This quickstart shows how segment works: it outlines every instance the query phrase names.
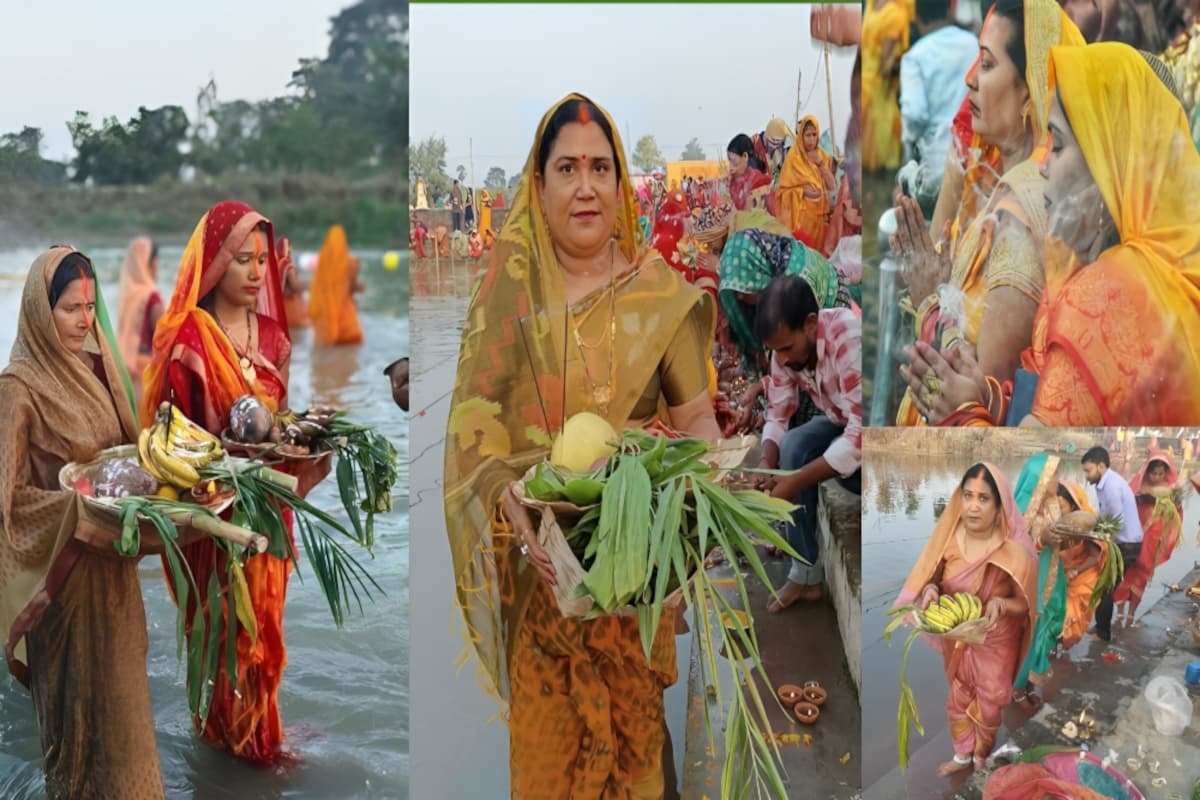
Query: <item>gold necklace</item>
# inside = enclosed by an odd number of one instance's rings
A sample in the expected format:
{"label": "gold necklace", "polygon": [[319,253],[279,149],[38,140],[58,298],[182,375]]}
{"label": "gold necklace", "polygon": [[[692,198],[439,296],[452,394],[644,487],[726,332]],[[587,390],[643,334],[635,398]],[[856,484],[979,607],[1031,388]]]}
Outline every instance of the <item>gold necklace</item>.
{"label": "gold necklace", "polygon": [[593,400],[603,415],[607,415],[613,392],[612,387],[615,382],[615,341],[616,331],[615,308],[615,243],[613,244],[610,260],[610,282],[609,286],[610,306],[609,336],[610,340],[609,361],[609,376],[607,382],[601,387],[593,380],[587,361],[587,349],[597,349],[600,343],[598,339],[595,345],[585,345],[577,323],[574,326],[574,338],[579,349],[585,375],[592,390]]}
{"label": "gold necklace", "polygon": [[247,383],[252,386],[256,377],[256,370],[249,356],[253,343],[253,329],[251,325],[251,312],[247,307],[246,316],[246,347],[244,352],[238,352],[236,343],[232,335],[218,317],[217,321],[229,340],[235,354],[239,355],[239,366]]}

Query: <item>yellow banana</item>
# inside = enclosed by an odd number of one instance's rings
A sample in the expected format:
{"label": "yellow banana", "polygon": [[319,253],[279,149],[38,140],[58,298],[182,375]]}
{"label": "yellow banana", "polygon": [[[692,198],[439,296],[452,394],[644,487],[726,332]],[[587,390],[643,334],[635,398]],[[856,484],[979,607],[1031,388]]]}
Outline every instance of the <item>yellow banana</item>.
{"label": "yellow banana", "polygon": [[137,444],[140,464],[142,468],[161,484],[168,483],[168,479],[159,472],[155,466],[149,451],[149,443],[151,436],[150,429],[144,429],[140,431]]}
{"label": "yellow banana", "polygon": [[173,455],[164,445],[161,436],[151,436],[148,445],[150,455],[159,472],[163,474],[167,481],[181,489],[189,489],[196,485],[200,479],[198,472],[193,466]]}
{"label": "yellow banana", "polygon": [[923,621],[926,628],[934,633],[944,633],[948,628],[943,620],[929,613],[928,609],[923,616]]}
{"label": "yellow banana", "polygon": [[940,605],[946,612],[951,621],[957,624],[961,615],[961,611],[957,606],[952,595],[942,595],[939,601]]}
{"label": "yellow banana", "polygon": [[980,598],[973,594],[968,594],[967,597],[971,606],[972,618],[975,619],[982,617],[983,613],[982,602]]}
{"label": "yellow banana", "polygon": [[961,593],[957,593],[951,597],[956,610],[956,618],[960,623],[970,617],[970,609],[968,604],[964,601]]}
{"label": "yellow banana", "polygon": [[181,410],[172,405],[171,412],[172,428],[179,428],[189,437],[199,442],[219,445],[219,438],[194,422],[184,415]]}
{"label": "yellow banana", "polygon": [[943,631],[954,627],[954,621],[945,608],[935,604],[926,609],[924,616],[926,620],[942,627]]}

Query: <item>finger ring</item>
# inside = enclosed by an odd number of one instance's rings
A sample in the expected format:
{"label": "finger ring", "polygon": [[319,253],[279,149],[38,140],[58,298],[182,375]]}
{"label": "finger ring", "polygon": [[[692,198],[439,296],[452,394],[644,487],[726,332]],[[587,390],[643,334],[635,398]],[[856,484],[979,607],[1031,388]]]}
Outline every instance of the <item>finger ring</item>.
{"label": "finger ring", "polygon": [[934,395],[940,394],[940,381],[934,374],[927,374],[924,381],[930,392]]}
{"label": "finger ring", "polygon": [[921,392],[921,398],[922,404],[930,408],[933,404],[933,396],[931,392],[927,389]]}
{"label": "finger ring", "polygon": [[521,551],[522,556],[528,556],[529,551],[529,547],[527,543],[522,542],[519,547],[520,553]]}

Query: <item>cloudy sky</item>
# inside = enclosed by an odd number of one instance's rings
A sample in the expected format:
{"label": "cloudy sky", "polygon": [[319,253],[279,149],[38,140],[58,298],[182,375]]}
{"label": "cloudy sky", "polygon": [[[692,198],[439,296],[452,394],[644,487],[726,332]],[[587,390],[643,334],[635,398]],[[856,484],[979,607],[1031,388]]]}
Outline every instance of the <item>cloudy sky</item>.
{"label": "cloudy sky", "polygon": [[40,127],[45,135],[44,157],[66,159],[74,154],[66,124],[78,109],[89,111],[94,121],[113,114],[123,122],[136,115],[138,106],[180,105],[192,117],[199,88],[215,77],[219,99],[256,101],[283,94],[300,58],[325,56],[328,46],[329,20],[352,0],[289,0],[286,4],[230,0],[210,0],[196,5],[152,0],[122,0],[119,4],[77,0],[37,0],[6,3],[0,33],[0,72],[3,88],[0,106],[0,133],[16,132],[26,125]]}
{"label": "cloudy sky", "polygon": [[[809,7],[802,5],[647,5],[481,6],[411,5],[410,133],[414,143],[432,135],[444,137],[448,145],[447,170],[452,176],[460,163],[469,168],[473,148],[475,181],[481,184],[491,166],[501,166],[510,177],[524,165],[540,116],[558,99],[574,89],[588,95],[611,112],[629,149],[645,133],[653,133],[666,158],[677,159],[690,138],[698,137],[709,158],[724,157],[724,148],[736,133],[761,131],[772,116],[790,117],[795,112],[799,72],[802,102],[827,128],[830,113],[823,54],[809,35]],[[840,145],[850,113],[849,87],[855,52],[833,50],[830,58],[835,132]]]}

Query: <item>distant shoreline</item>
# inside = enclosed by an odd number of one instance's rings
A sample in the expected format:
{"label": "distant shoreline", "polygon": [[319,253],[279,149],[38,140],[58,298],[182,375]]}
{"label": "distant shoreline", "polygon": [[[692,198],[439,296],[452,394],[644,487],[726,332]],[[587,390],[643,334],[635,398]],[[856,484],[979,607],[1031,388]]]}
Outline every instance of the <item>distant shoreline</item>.
{"label": "distant shoreline", "polygon": [[124,245],[134,236],[147,235],[186,241],[201,215],[213,204],[226,198],[245,201],[271,218],[277,233],[298,242],[321,242],[331,224],[342,224],[352,245],[388,249],[405,249],[408,235],[407,181],[398,176],[378,176],[357,180],[319,175],[236,175],[200,182],[161,181],[147,186],[47,186],[32,184],[0,186],[0,248],[38,242],[52,243],[83,239],[101,244]]}

